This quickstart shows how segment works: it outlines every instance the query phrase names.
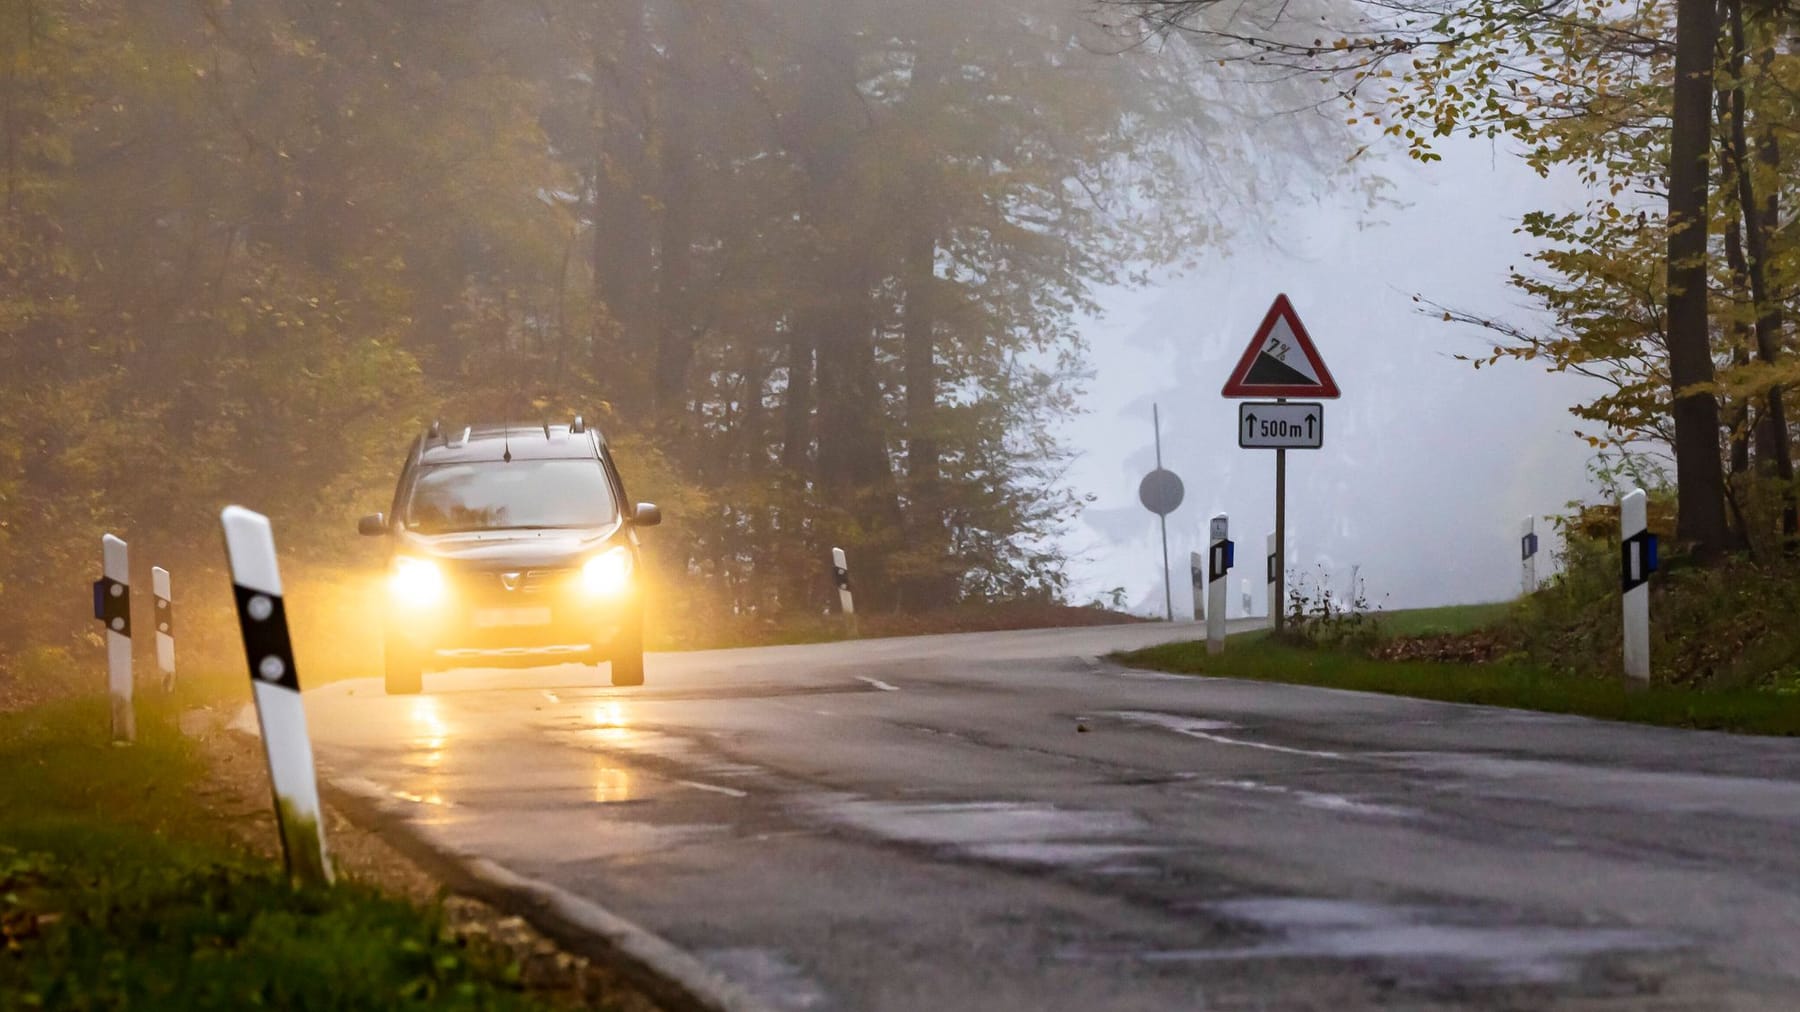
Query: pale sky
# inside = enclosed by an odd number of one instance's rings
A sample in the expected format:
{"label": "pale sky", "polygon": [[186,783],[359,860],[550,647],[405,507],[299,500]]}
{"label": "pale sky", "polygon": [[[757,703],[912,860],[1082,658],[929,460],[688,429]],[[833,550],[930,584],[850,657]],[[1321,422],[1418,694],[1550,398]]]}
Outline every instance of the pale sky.
{"label": "pale sky", "polygon": [[1450,356],[1489,348],[1486,332],[1421,314],[1413,294],[1523,324],[1543,318],[1506,280],[1509,266],[1524,264],[1530,238],[1513,233],[1524,211],[1578,208],[1584,195],[1571,180],[1540,178],[1498,142],[1453,139],[1440,146],[1444,161],[1423,167],[1401,157],[1370,154],[1400,205],[1370,209],[1345,183],[1264,210],[1267,220],[1238,222],[1236,238],[1205,252],[1199,268],[1149,290],[1107,292],[1105,315],[1088,326],[1093,371],[1083,415],[1067,426],[1068,443],[1082,455],[1068,474],[1078,489],[1098,496],[1066,537],[1076,602],[1122,586],[1134,611],[1163,612],[1157,520],[1136,501],[1138,480],[1153,466],[1151,403],[1162,406],[1164,462],[1186,483],[1186,501],[1168,520],[1176,617],[1192,614],[1186,563],[1214,512],[1227,512],[1239,550],[1229,596],[1237,615],[1242,581],[1251,581],[1257,614],[1263,613],[1263,546],[1274,519],[1274,453],[1236,448],[1236,404],[1218,391],[1277,293],[1286,291],[1344,394],[1326,407],[1325,449],[1289,452],[1289,568],[1311,571],[1323,563],[1341,588],[1355,563],[1374,603],[1395,607],[1497,600],[1519,592],[1518,529],[1524,515],[1555,512],[1572,499],[1595,496],[1585,470],[1592,451],[1571,433],[1576,421],[1566,410],[1592,382],[1511,361],[1478,371]]}

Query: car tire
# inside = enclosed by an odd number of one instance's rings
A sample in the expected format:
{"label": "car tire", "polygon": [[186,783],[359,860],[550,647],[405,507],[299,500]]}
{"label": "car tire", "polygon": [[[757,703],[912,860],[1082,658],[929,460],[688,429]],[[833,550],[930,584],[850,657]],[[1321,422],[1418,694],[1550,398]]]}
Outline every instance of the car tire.
{"label": "car tire", "polygon": [[611,684],[616,687],[631,687],[644,685],[644,660],[640,619],[636,619],[627,623],[630,632],[622,632],[615,640],[610,651]]}
{"label": "car tire", "polygon": [[390,638],[384,645],[384,688],[388,695],[408,695],[421,693],[423,688],[423,664],[417,653],[394,643]]}
{"label": "car tire", "polygon": [[616,652],[610,660],[611,674],[611,684],[616,687],[631,687],[644,685],[644,659],[642,650],[640,646],[633,649]]}

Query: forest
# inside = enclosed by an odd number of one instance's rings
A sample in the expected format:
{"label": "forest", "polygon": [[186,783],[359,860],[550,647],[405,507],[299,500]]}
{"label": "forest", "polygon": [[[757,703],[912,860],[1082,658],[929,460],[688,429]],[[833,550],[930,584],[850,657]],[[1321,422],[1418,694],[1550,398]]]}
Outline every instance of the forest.
{"label": "forest", "polygon": [[794,0],[492,3],[485,0],[210,0],[155,5],[87,0],[0,0],[0,643],[83,627],[84,599],[44,589],[92,576],[101,531],[129,532],[137,559],[216,569],[218,508],[237,501],[272,515],[286,555],[322,568],[356,563],[355,516],[385,507],[404,448],[429,420],[564,421],[579,413],[607,433],[638,496],[664,506],[655,557],[685,622],[823,609],[830,599],[829,546],[851,550],[865,608],[918,611],[992,599],[1057,599],[1065,579],[1051,536],[1081,502],[1058,477],[1067,457],[1054,426],[1076,406],[1086,354],[1079,325],[1100,286],[1133,283],[1211,239],[1212,218],[1191,192],[1224,189],[1202,45],[1145,45],[1145,26],[1056,0],[998,2]]}
{"label": "forest", "polygon": [[1602,453],[1602,471],[1666,492],[1676,521],[1672,549],[1704,567],[1783,560],[1800,548],[1793,452],[1795,430],[1784,395],[1800,376],[1792,321],[1800,307],[1800,171],[1800,8],[1762,0],[1679,0],[1619,5],[1597,0],[1441,2],[1437,0],[1375,0],[1348,6],[1281,10],[1220,23],[1220,0],[1113,0],[1158,32],[1246,47],[1242,58],[1275,76],[1305,74],[1334,89],[1347,124],[1377,132],[1421,162],[1437,161],[1442,138],[1464,135],[1503,142],[1542,174],[1567,173],[1587,185],[1586,206],[1529,213],[1518,225],[1540,248],[1509,280],[1545,317],[1537,326],[1497,319],[1419,300],[1447,321],[1487,328],[1496,338],[1489,356],[1470,356],[1477,367],[1514,359],[1591,377],[1598,395],[1576,406],[1577,434]]}

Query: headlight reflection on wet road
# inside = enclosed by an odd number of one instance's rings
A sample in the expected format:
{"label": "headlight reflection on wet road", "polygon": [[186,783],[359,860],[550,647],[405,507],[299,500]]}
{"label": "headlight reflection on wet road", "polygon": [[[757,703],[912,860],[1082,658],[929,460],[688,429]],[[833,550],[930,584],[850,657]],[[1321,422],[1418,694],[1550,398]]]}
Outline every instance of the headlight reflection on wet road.
{"label": "headlight reflection on wet road", "polygon": [[633,799],[635,787],[634,780],[630,772],[621,768],[603,765],[597,765],[593,773],[594,790],[593,797],[594,802],[600,804],[616,803]]}
{"label": "headlight reflection on wet road", "polygon": [[438,771],[444,761],[451,728],[443,718],[440,700],[430,696],[418,696],[410,701],[409,718],[411,725],[408,736],[409,752],[406,758],[409,765],[427,770],[422,782],[412,784],[413,790],[399,789],[393,791],[394,796],[419,804],[448,807],[451,803],[444,798],[437,783]]}
{"label": "headlight reflection on wet road", "polygon": [[634,733],[624,705],[615,699],[598,703],[593,713],[594,734],[603,741],[614,742],[622,742],[633,737]]}

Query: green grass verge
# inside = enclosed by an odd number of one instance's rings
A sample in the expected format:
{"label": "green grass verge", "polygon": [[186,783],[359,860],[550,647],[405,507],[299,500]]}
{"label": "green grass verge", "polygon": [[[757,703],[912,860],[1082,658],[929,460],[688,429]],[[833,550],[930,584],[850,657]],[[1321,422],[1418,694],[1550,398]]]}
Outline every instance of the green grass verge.
{"label": "green grass verge", "polygon": [[1748,689],[1708,690],[1659,685],[1643,689],[1628,688],[1621,680],[1559,673],[1528,665],[1503,662],[1480,664],[1377,660],[1350,649],[1302,648],[1274,642],[1263,632],[1232,637],[1224,654],[1209,657],[1204,641],[1169,644],[1115,655],[1122,663],[1168,672],[1311,685],[1463,703],[1483,704],[1657,725],[1772,735],[1800,735],[1800,696]]}
{"label": "green grass verge", "polygon": [[1388,636],[1415,636],[1461,634],[1475,631],[1499,623],[1510,615],[1514,607],[1513,602],[1496,602],[1482,604],[1458,605],[1378,613],[1381,631]]}
{"label": "green grass verge", "polygon": [[105,701],[87,697],[0,716],[0,909],[0,1008],[112,1009],[377,1008],[522,1009],[543,1007],[518,988],[516,970],[445,937],[439,915],[352,881],[330,889],[295,889],[275,863],[248,855],[232,842],[221,815],[197,802],[206,772],[196,751],[174,726],[173,708],[139,704],[140,740],[129,748],[109,745]]}

